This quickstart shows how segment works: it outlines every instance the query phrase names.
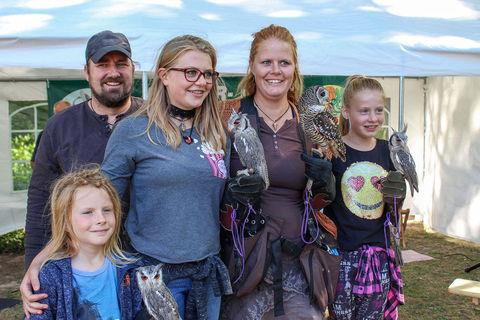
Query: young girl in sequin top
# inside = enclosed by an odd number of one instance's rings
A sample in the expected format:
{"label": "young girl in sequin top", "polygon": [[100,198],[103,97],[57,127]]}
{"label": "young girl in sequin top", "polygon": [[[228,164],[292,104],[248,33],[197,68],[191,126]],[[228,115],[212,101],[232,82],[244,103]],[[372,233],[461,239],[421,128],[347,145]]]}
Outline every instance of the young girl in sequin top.
{"label": "young girl in sequin top", "polygon": [[[342,259],[335,301],[330,307],[331,319],[363,319],[397,319],[397,304],[403,304],[402,284],[400,270],[396,264],[393,250],[389,248],[388,219],[387,207],[379,182],[381,178],[386,177],[390,171],[395,170],[389,156],[388,141],[376,139],[384,121],[385,94],[381,85],[377,80],[363,76],[353,76],[348,79],[344,90],[340,124],[340,129],[346,148],[346,163],[337,158],[332,158],[333,172],[336,178],[336,197],[334,202],[325,209],[325,213],[334,220],[337,226]],[[390,218],[394,222],[394,212]]]}

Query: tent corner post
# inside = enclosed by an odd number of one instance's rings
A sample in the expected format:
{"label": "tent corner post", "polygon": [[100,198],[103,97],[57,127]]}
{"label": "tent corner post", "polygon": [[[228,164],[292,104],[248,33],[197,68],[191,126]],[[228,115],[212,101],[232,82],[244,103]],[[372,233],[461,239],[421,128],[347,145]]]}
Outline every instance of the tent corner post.
{"label": "tent corner post", "polygon": [[404,80],[405,82],[404,76],[400,76],[399,79],[399,107],[398,126],[398,131],[402,130],[404,123]]}

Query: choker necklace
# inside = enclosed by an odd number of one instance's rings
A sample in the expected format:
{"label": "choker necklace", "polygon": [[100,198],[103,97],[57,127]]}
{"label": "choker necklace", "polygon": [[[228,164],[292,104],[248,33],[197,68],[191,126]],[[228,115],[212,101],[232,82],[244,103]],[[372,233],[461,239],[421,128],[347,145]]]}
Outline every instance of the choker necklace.
{"label": "choker necklace", "polygon": [[184,120],[193,118],[195,115],[195,109],[187,110],[182,109],[170,104],[169,113],[172,117],[177,118]]}
{"label": "choker necklace", "polygon": [[289,105],[287,105],[287,107],[285,111],[283,112],[281,116],[280,116],[276,119],[275,120],[273,119],[260,108],[257,104],[255,100],[254,101],[254,106],[264,114],[267,118],[273,122],[273,128],[276,132],[277,128],[277,124],[276,122],[282,118],[287,112],[289,109]]}
{"label": "choker necklace", "polygon": [[192,120],[192,124],[190,130],[190,132],[188,136],[183,135],[183,131],[185,128],[185,120],[192,119],[193,119],[195,115],[195,109],[187,110],[182,109],[170,104],[169,113],[173,118],[181,122],[179,126],[179,127],[182,132],[182,136],[184,140],[187,144],[191,144],[194,140],[191,138],[193,130],[194,125],[194,121]]}

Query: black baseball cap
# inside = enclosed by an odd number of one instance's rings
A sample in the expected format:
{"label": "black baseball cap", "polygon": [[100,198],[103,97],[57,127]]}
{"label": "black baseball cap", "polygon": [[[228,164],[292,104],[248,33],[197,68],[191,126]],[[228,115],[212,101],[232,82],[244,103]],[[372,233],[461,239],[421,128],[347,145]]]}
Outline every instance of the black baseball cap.
{"label": "black baseball cap", "polygon": [[117,51],[121,52],[131,59],[131,48],[128,40],[124,34],[120,33],[115,33],[111,31],[107,30],[98,33],[92,36],[88,41],[85,53],[86,57],[86,63],[90,58],[95,64],[106,54],[113,51]]}

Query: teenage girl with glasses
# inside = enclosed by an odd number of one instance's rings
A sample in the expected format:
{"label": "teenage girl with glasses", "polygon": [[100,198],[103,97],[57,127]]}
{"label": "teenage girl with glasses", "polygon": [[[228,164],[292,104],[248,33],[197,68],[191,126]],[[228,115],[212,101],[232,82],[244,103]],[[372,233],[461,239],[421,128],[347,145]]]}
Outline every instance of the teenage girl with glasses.
{"label": "teenage girl with glasses", "polygon": [[230,143],[217,108],[216,55],[214,48],[206,40],[190,35],[173,38],[165,44],[157,61],[154,79],[146,102],[135,114],[121,122],[114,130],[106,149],[102,170],[111,180],[121,197],[130,188],[130,208],[125,224],[131,246],[140,254],[145,264],[164,263],[163,278],[177,302],[181,319],[218,319],[221,295],[232,292],[225,264],[217,257],[220,251],[219,232],[219,207],[228,174]]}

